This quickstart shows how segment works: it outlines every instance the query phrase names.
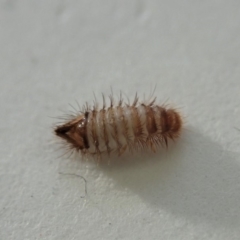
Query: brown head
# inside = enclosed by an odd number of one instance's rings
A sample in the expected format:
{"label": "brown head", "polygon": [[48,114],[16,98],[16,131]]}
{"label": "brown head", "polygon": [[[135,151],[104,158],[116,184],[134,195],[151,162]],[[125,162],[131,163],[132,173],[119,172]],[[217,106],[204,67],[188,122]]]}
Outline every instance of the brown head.
{"label": "brown head", "polygon": [[87,119],[86,116],[82,115],[68,122],[67,123],[56,127],[55,132],[56,135],[64,139],[69,143],[76,149],[80,150],[84,149],[89,148],[88,143],[87,137],[86,122]]}
{"label": "brown head", "polygon": [[182,120],[180,115],[176,110],[172,109],[169,109],[165,110],[165,109],[161,112],[162,120],[162,131],[163,135],[165,132],[169,137],[173,139],[179,136],[182,129]]}

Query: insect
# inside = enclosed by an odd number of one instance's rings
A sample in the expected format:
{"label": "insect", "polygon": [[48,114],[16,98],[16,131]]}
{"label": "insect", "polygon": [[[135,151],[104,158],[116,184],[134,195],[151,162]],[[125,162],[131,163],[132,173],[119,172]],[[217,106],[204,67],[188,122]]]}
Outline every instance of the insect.
{"label": "insect", "polygon": [[182,119],[180,115],[175,109],[162,106],[156,104],[156,98],[148,102],[139,102],[137,94],[132,104],[123,102],[122,94],[117,104],[115,106],[113,96],[109,95],[110,103],[107,108],[104,95],[102,95],[103,105],[100,110],[96,101],[94,103],[93,107],[86,103],[81,111],[73,116],[64,123],[60,125],[57,125],[54,131],[57,136],[65,140],[69,145],[70,149],[74,149],[81,153],[83,156],[88,155],[100,157],[104,154],[116,153],[120,156],[126,151],[137,151],[143,149],[149,149],[154,152],[156,152],[157,148],[163,146],[167,147],[169,139],[173,140],[177,139],[180,135],[182,128]]}

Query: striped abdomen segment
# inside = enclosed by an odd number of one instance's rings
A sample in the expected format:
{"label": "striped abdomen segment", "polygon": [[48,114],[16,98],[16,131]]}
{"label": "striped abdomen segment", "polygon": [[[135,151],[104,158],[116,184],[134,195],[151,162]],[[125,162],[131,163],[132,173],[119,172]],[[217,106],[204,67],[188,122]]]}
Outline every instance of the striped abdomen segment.
{"label": "striped abdomen segment", "polygon": [[96,110],[89,112],[86,124],[86,134],[88,142],[88,147],[87,152],[94,154],[103,153],[108,153],[115,151],[121,154],[127,149],[136,149],[148,147],[155,151],[155,147],[158,145],[167,144],[168,138],[173,139],[179,136],[182,125],[181,116],[174,110],[161,107],[157,105],[149,106],[142,104],[136,107],[134,106],[127,106],[123,107],[119,106],[97,111]]}

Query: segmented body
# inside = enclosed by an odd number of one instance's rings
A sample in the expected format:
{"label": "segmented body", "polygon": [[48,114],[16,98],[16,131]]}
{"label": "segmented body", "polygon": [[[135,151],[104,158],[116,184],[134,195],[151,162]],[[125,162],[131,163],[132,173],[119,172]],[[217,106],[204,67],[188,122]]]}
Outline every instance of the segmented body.
{"label": "segmented body", "polygon": [[56,128],[55,131],[57,135],[65,139],[74,148],[81,151],[84,154],[88,154],[100,156],[105,153],[110,154],[115,151],[120,155],[127,150],[131,151],[148,148],[155,152],[156,148],[159,146],[168,145],[168,140],[177,138],[180,134],[182,127],[182,122],[181,117],[176,110],[154,104],[154,101],[148,104],[138,104],[137,97],[133,104],[122,106],[122,100],[116,107],[111,103],[110,107],[106,108],[104,103],[103,109],[98,110],[96,106],[91,110],[88,106],[84,112],[68,122]]}

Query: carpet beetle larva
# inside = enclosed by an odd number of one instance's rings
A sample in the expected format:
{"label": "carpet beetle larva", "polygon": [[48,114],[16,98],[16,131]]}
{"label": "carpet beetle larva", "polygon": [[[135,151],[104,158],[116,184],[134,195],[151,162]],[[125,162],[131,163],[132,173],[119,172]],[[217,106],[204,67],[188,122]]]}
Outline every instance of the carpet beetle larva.
{"label": "carpet beetle larva", "polygon": [[133,104],[124,104],[121,96],[117,105],[115,105],[111,94],[109,107],[106,107],[105,98],[103,95],[103,105],[101,109],[97,108],[97,104],[95,101],[93,108],[86,104],[80,112],[73,116],[63,124],[56,126],[55,130],[55,134],[66,141],[70,146],[70,148],[79,151],[84,155],[90,155],[99,157],[103,154],[109,154],[115,151],[118,155],[122,155],[126,150],[130,151],[148,148],[154,152],[156,151],[157,147],[163,146],[167,146],[169,139],[174,140],[179,137],[182,129],[182,119],[179,113],[175,109],[155,104],[155,99],[146,103],[140,103],[136,94]]}

